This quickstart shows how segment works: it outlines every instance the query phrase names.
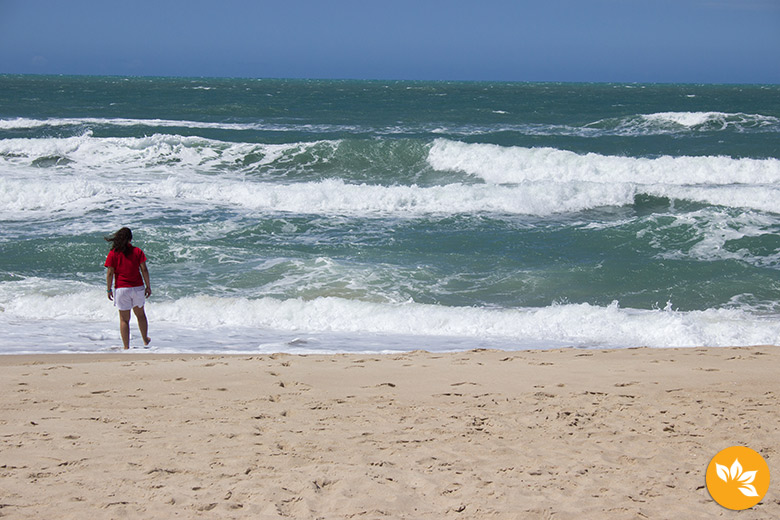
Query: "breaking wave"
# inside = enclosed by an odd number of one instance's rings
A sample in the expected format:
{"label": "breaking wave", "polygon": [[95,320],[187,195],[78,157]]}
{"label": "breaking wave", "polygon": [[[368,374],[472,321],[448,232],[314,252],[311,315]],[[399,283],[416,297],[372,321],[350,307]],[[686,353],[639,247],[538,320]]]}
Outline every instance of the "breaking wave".
{"label": "breaking wave", "polygon": [[605,134],[632,136],[672,134],[692,132],[719,132],[723,131],[746,132],[780,132],[780,118],[756,114],[713,112],[660,112],[649,114],[642,114],[630,116],[604,119],[585,125],[585,128]]}
{"label": "breaking wave", "polygon": [[[414,336],[419,338],[454,337],[499,341],[503,344],[533,348],[558,346],[605,347],[647,346],[654,347],[731,346],[774,343],[780,334],[780,324],[775,320],[765,320],[740,310],[714,310],[680,312],[672,309],[638,310],[621,308],[616,301],[607,306],[584,304],[564,304],[538,308],[495,309],[471,307],[452,307],[408,302],[400,304],[376,303],[329,297],[316,298],[312,300],[264,298],[255,299],[202,296],[194,296],[175,300],[149,302],[147,312],[153,317],[157,331],[168,326],[196,326],[201,333],[203,345],[212,348],[219,343],[219,327],[253,329],[257,332],[352,333]],[[101,292],[74,283],[54,292],[46,279],[0,283],[0,304],[4,308],[3,319],[33,319],[46,315],[60,322],[94,321],[112,323],[115,312]],[[238,343],[233,348],[248,350],[249,346]],[[82,303],[78,306],[68,305],[75,299]]]}
{"label": "breaking wave", "polygon": [[80,137],[0,140],[0,163],[5,173],[0,179],[0,216],[11,219],[26,219],[47,211],[82,213],[91,209],[106,209],[108,201],[130,196],[160,208],[189,210],[207,205],[250,211],[367,215],[415,215],[437,213],[491,213],[543,215],[581,211],[599,207],[629,205],[642,195],[780,213],[780,159],[736,159],[728,157],[625,157],[577,153],[551,148],[504,147],[488,144],[470,144],[440,138],[428,144],[413,140],[352,140],[304,142],[284,144],[236,143],[201,138],[159,134],[143,138],[97,138],[87,134]]}
{"label": "breaking wave", "polygon": [[475,144],[439,139],[434,142],[427,159],[434,169],[464,172],[488,182],[501,184],[544,181],[565,182],[583,182],[685,185],[768,184],[780,182],[780,159],[737,159],[720,156],[692,157],[676,157],[666,156],[655,158],[608,156],[594,153],[582,154],[551,148],[504,147],[491,144]]}

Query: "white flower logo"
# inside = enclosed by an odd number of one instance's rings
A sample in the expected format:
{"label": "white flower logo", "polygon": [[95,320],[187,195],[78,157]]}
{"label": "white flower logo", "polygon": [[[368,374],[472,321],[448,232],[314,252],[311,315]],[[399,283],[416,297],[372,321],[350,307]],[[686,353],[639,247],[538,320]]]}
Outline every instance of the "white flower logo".
{"label": "white flower logo", "polygon": [[758,471],[747,471],[743,472],[743,467],[736,458],[730,468],[716,463],[717,474],[726,484],[730,481],[735,482],[740,486],[739,491],[744,495],[750,497],[757,497],[759,496],[755,488],[752,484]]}

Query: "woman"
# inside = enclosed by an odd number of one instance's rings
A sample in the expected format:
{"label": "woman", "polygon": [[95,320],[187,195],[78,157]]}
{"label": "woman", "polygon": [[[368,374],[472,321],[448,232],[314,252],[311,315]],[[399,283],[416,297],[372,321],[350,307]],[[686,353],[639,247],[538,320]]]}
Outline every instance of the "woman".
{"label": "woman", "polygon": [[[132,245],[132,233],[129,228],[124,227],[104,240],[113,243],[104,265],[108,268],[107,275],[107,289],[108,299],[113,301],[115,306],[119,309],[120,325],[120,333],[122,338],[124,349],[129,349],[129,325],[131,308],[136,316],[144,345],[148,345],[151,340],[148,336],[148,323],[144,309],[145,299],[152,295],[149,275],[146,263],[146,258],[142,250]],[[115,293],[111,290],[115,285]]]}

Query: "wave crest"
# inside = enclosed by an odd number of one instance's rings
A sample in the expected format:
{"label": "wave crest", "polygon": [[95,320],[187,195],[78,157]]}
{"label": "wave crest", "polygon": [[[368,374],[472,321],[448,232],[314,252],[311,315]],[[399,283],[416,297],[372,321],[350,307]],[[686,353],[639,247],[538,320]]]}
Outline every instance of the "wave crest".
{"label": "wave crest", "polygon": [[628,136],[634,137],[646,135],[655,135],[674,134],[692,132],[719,132],[724,131],[747,132],[780,132],[780,118],[758,114],[711,112],[661,112],[604,119],[585,125],[586,129],[596,130],[605,134]]}
{"label": "wave crest", "polygon": [[[17,167],[36,166],[57,166],[68,165],[74,168],[99,171],[114,168],[141,170],[175,168],[211,172],[237,171],[248,173],[273,164],[283,167],[295,162],[298,157],[313,151],[308,162],[327,160],[328,156],[338,147],[338,141],[319,141],[282,144],[271,144],[218,141],[201,137],[160,134],[137,138],[95,138],[91,131],[75,137],[32,139],[21,138],[0,140],[0,164]],[[294,164],[298,168],[305,167],[307,162],[305,157],[302,164]]]}
{"label": "wave crest", "polygon": [[638,158],[632,157],[608,156],[592,153],[582,155],[573,152],[551,148],[503,147],[491,144],[472,144],[442,139],[437,139],[429,152],[428,162],[434,169],[442,171],[457,171],[472,175],[490,183],[502,184],[545,181],[562,182],[582,182],[684,185],[769,184],[780,182],[780,159],[735,159],[723,156]]}

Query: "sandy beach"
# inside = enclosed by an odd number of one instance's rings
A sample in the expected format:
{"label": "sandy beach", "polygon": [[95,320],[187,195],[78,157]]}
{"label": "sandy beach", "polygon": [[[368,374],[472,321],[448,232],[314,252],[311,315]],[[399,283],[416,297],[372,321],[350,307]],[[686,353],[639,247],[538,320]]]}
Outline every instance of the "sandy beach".
{"label": "sandy beach", "polygon": [[778,347],[639,349],[612,350],[488,351],[436,354],[420,351],[395,355],[263,356],[203,356],[138,354],[0,356],[0,518],[470,518],[555,519],[721,518],[764,519],[780,517],[780,494],[774,481],[762,503],[740,514],[720,507],[707,493],[704,474],[709,461],[718,451],[733,445],[747,445],[762,454],[776,475],[780,427]]}

